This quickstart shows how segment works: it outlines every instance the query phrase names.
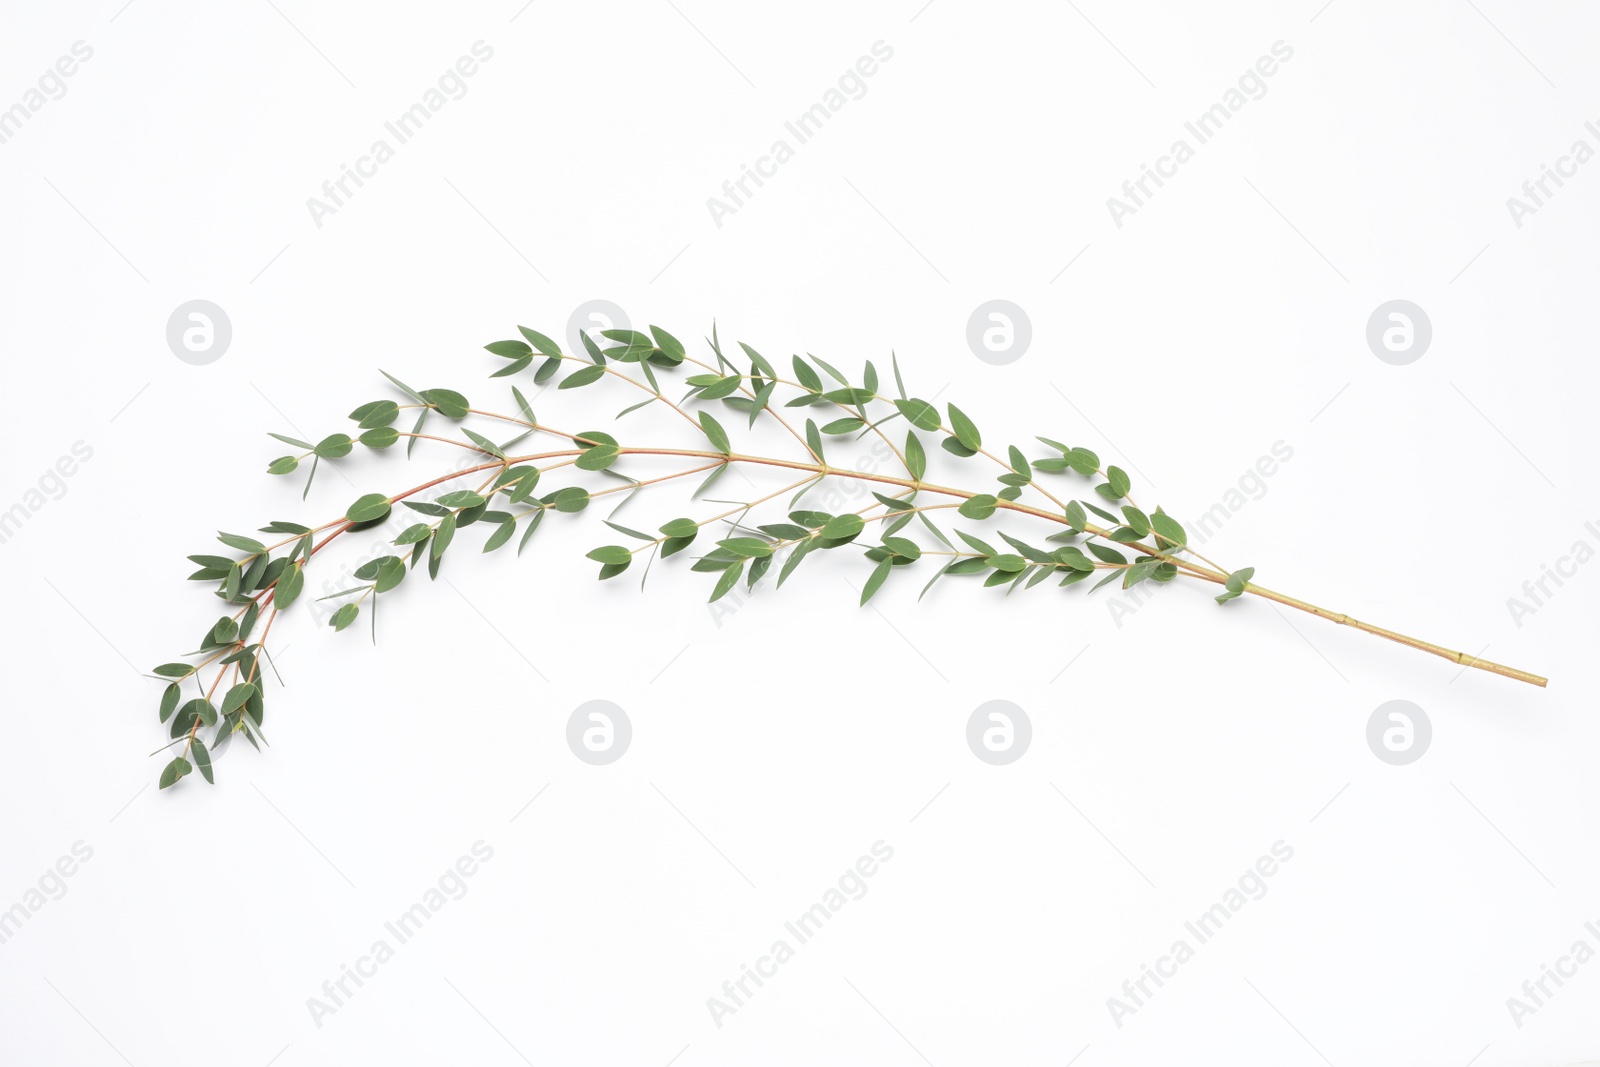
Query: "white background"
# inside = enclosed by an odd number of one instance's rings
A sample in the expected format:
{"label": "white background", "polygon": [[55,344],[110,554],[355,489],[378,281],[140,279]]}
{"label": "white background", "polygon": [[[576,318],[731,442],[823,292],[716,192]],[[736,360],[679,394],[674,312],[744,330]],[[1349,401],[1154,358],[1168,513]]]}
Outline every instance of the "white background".
{"label": "white background", "polygon": [[[6,390],[0,509],[22,502],[32,515],[2,546],[8,736],[0,758],[0,909],[19,902],[78,840],[94,854],[0,949],[5,1062],[99,1064],[571,1063],[1292,1064],[1559,1064],[1599,1055],[1600,963],[1587,966],[1519,1029],[1505,1003],[1600,920],[1594,703],[1600,566],[1584,566],[1518,626],[1506,603],[1581,542],[1600,548],[1588,423],[1599,167],[1584,168],[1519,228],[1505,203],[1599,118],[1592,13],[1583,5],[1449,2],[1213,5],[732,3],[348,5],[111,3],[8,6],[0,39],[0,107],[10,107],[80,39],[94,54],[0,149]],[[523,556],[482,556],[465,530],[436,584],[413,580],[389,598],[375,649],[361,628],[335,636],[302,604],[273,631],[286,688],[269,694],[266,753],[236,744],[217,761],[218,782],[156,793],[159,686],[139,675],[191,648],[215,612],[186,574],[215,531],[333,517],[360,492],[400,490],[445,468],[444,450],[351,459],[300,501],[299,479],[268,479],[269,430],[320,437],[387,390],[376,368],[505,408],[508,391],[480,346],[525,324],[560,337],[572,310],[595,298],[698,342],[712,324],[780,361],[809,350],[852,371],[897,351],[913,393],[956,401],[1001,445],[1045,433],[1124,463],[1142,503],[1190,520],[1221,500],[1281,440],[1294,453],[1205,547],[1273,588],[1552,678],[1540,691],[1250,599],[1217,608],[1210,587],[1174,585],[1139,603],[1046,586],[1010,598],[950,579],[917,603],[921,579],[898,573],[868,609],[855,606],[865,562],[838,552],[719,618],[683,561],[598,586],[583,551],[614,539],[593,511],[543,530]],[[895,854],[815,940],[719,1028],[705,1005],[879,839]],[[1281,39],[1294,57],[1141,211],[1115,226],[1105,203]],[[1115,1024],[1106,1004],[1281,839],[1294,859],[1137,1013]],[[466,889],[319,1027],[307,1004],[480,839],[494,849]],[[316,226],[306,205],[480,39],[494,56],[347,204]],[[719,228],[705,205],[880,40],[894,50],[855,98]],[[614,700],[632,718],[633,747],[607,768],[580,763],[564,743],[568,715],[589,699]],[[991,698],[1026,709],[1034,741],[1018,763],[992,768],[966,748],[967,716]],[[1427,310],[1434,342],[1411,366],[1381,363],[1364,341],[1372,309],[1400,297]],[[967,316],[993,297],[1026,309],[1034,341],[1017,363],[993,367],[967,349]],[[172,309],[200,297],[227,310],[234,339],[210,366],[181,363],[164,339]],[[1424,758],[1395,768],[1367,748],[1367,718],[1388,699],[1415,701],[1434,725]],[[599,388],[534,399],[542,419],[580,431],[633,401]],[[696,447],[682,426],[644,413],[612,429]],[[644,495],[617,518],[653,528],[686,505]],[[28,505],[44,474],[80,440],[94,455]],[[754,493],[731,474],[712,496]]]}

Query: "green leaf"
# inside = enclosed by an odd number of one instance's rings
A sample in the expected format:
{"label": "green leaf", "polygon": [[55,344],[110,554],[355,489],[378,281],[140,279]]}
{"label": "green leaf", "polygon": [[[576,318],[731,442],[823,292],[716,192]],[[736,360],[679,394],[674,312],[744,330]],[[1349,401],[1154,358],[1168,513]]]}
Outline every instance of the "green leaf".
{"label": "green leaf", "polygon": [[409,397],[420,402],[424,402],[421,394],[404,383],[394,376],[385,371],[380,368],[380,372],[393,384]]}
{"label": "green leaf", "polygon": [[[1051,554],[1030,546],[1002,531],[999,535],[1030,562],[1045,564],[1056,562]],[[1070,550],[1076,552],[1076,549]]]}
{"label": "green leaf", "polygon": [[532,350],[528,344],[522,341],[514,340],[502,340],[488,343],[483,347],[491,353],[505,358],[514,359],[525,358],[531,356]]}
{"label": "green leaf", "polygon": [[616,461],[620,454],[618,446],[611,444],[599,444],[588,449],[576,458],[575,464],[579,469],[589,471],[598,471],[607,469]]}
{"label": "green leaf", "polygon": [[1027,565],[1025,560],[1019,555],[1007,553],[990,556],[987,563],[999,572],[1008,573],[1020,572]]}
{"label": "green leaf", "polygon": [[1077,549],[1070,547],[1058,551],[1054,555],[1055,561],[1075,570],[1086,572],[1095,570],[1095,563]]}
{"label": "green leaf", "polygon": [[508,364],[490,375],[495,378],[512,376],[524,370],[530,365],[532,360],[532,356],[525,356]]}
{"label": "green leaf", "polygon": [[878,564],[865,583],[860,597],[859,604],[864,606],[883,584],[892,568],[891,560],[885,559]]}
{"label": "green leaf", "polygon": [[737,537],[718,541],[719,545],[733,554],[745,558],[753,558],[769,556],[772,551],[771,546],[766,542],[756,538],[746,537]]}
{"label": "green leaf", "polygon": [[380,594],[390,591],[402,582],[406,574],[404,562],[398,556],[387,555],[365,562],[354,572],[357,579],[374,583],[376,593]]}
{"label": "green leaf", "polygon": [[832,517],[823,524],[819,532],[820,537],[831,540],[854,538],[864,529],[864,521],[860,515],[852,513],[847,513]]}
{"label": "green leaf", "polygon": [[191,754],[194,758],[194,762],[204,779],[210,784],[214,784],[214,779],[210,754],[203,742],[196,736],[191,742],[190,747]]}
{"label": "green leaf", "polygon": [[409,459],[418,440],[418,436],[424,427],[431,409],[425,406],[420,411],[411,431],[411,435],[408,439],[406,454]]}
{"label": "green leaf", "polygon": [[336,433],[328,436],[314,446],[314,450],[318,458],[331,459],[342,458],[350,453],[353,447],[353,440],[349,435],[342,433]]}
{"label": "green leaf", "polygon": [[650,535],[610,521],[611,520],[603,520],[607,526],[627,536],[633,537],[646,542],[654,542],[656,539]]}
{"label": "green leaf", "polygon": [[501,448],[492,441],[468,428],[462,427],[462,433],[475,445],[484,452],[499,459],[504,459],[505,455]]}
{"label": "green leaf", "polygon": [[197,669],[187,664],[174,662],[163,664],[155,668],[152,673],[158,676],[168,678],[185,678],[194,673]]}
{"label": "green leaf", "polygon": [[822,433],[830,435],[841,435],[850,433],[866,425],[857,417],[846,417],[828,423],[820,428]]}
{"label": "green leaf", "polygon": [[941,442],[941,447],[946,451],[959,457],[966,458],[977,454],[976,450],[969,447],[954,437],[944,437]]}
{"label": "green leaf", "polygon": [[1029,462],[1020,450],[1014,445],[1009,447],[1008,457],[1011,468],[1021,477],[1032,480],[1032,468]]}
{"label": "green leaf", "polygon": [[936,408],[928,402],[920,399],[895,400],[895,405],[900,412],[915,428],[927,431],[940,429],[941,422]]}
{"label": "green leaf", "polygon": [[975,452],[981,448],[981,437],[979,431],[969,418],[953,404],[948,404],[948,412],[952,431],[956,440],[965,447]]}
{"label": "green leaf", "polygon": [[1128,525],[1141,537],[1149,533],[1151,526],[1150,519],[1141,511],[1134,507],[1125,505],[1121,510]]}
{"label": "green leaf", "polygon": [[243,707],[251,696],[255,695],[259,691],[253,683],[243,682],[231,687],[225,695],[221,707],[221,714],[225,716],[229,715]]}
{"label": "green leaf", "polygon": [[360,435],[359,440],[364,446],[374,449],[383,449],[393,446],[399,439],[399,431],[392,427],[383,427],[367,430]]}
{"label": "green leaf", "polygon": [[807,390],[813,393],[822,392],[822,381],[814,369],[797,355],[794,355],[792,361],[796,377],[800,384]]}
{"label": "green leaf", "polygon": [[447,417],[458,420],[466,418],[469,413],[470,403],[462,394],[449,389],[435,388],[422,391],[423,401]]}
{"label": "green leaf", "polygon": [[587,490],[580,487],[566,487],[549,496],[547,500],[558,512],[567,513],[573,513],[580,512],[586,508],[590,500],[590,495]]}
{"label": "green leaf", "polygon": [[169,683],[164,689],[160,704],[160,722],[166,722],[176,708],[181,697],[181,687],[176,683]]}
{"label": "green leaf", "polygon": [[313,449],[314,446],[308,442],[273,432],[269,432],[269,436],[294,447],[308,450]]}
{"label": "green leaf", "polygon": [[774,368],[762,355],[747,344],[740,342],[740,346],[751,361],[754,368],[768,379],[775,379],[777,374]]}
{"label": "green leaf", "polygon": [[486,502],[484,497],[472,490],[456,490],[438,497],[435,503],[449,509],[462,509],[476,507],[482,505]]}
{"label": "green leaf", "polygon": [[896,354],[891,349],[891,361],[897,390],[901,399],[905,399],[907,395],[898,364]]}
{"label": "green leaf", "polygon": [[1068,524],[1073,530],[1081,533],[1085,530],[1087,523],[1083,507],[1077,500],[1068,501],[1065,511]]}
{"label": "green leaf", "polygon": [[926,455],[922,444],[914,432],[908,432],[904,453],[908,470],[913,481],[921,481],[926,471]]}
{"label": "green leaf", "polygon": [[607,373],[603,365],[590,365],[581,368],[565,378],[559,384],[558,389],[564,389],[579,388],[596,382]]}
{"label": "green leaf", "polygon": [[541,353],[547,356],[555,357],[561,354],[559,346],[547,336],[537,331],[519,325],[518,329],[531,345]]}
{"label": "green leaf", "polygon": [[674,363],[682,362],[686,355],[686,350],[681,341],[664,329],[654,325],[650,325],[649,330],[655,342],[655,347],[671,358]]}
{"label": "green leaf", "polygon": [[379,400],[362,405],[350,413],[349,418],[357,422],[361,429],[369,429],[390,426],[398,416],[399,410],[398,406],[393,400]]}
{"label": "green leaf", "polygon": [[780,588],[801,562],[818,544],[817,540],[809,538],[800,542],[793,548],[780,571],[776,586]]}
{"label": "green leaf", "polygon": [[737,375],[732,375],[725,377],[717,378],[712,382],[700,388],[699,397],[704,400],[719,399],[730,395],[737,391],[743,382],[743,378]]}
{"label": "green leaf", "polygon": [[739,560],[728,565],[723,571],[714,587],[708,602],[715,602],[732,589],[741,576],[745,561]]}
{"label": "green leaf", "polygon": [[628,346],[636,346],[653,347],[654,342],[651,336],[640,331],[629,329],[614,328],[601,331],[601,335],[606,339],[616,341]]}
{"label": "green leaf", "polygon": [[233,644],[237,638],[238,630],[238,625],[232,618],[225,616],[218,620],[208,636],[209,643],[213,646],[224,646]]}
{"label": "green leaf", "polygon": [[1124,565],[1127,563],[1127,558],[1119,551],[1094,541],[1090,541],[1085,544],[1090,553],[1105,562]]}
{"label": "green leaf", "polygon": [[335,611],[330,620],[330,625],[337,631],[341,631],[351,625],[358,617],[360,609],[359,604],[353,602],[344,604]]}
{"label": "green leaf", "polygon": [[731,446],[726,432],[719,422],[708,412],[702,410],[699,414],[699,420],[703,431],[715,449],[725,454],[731,454]]}
{"label": "green leaf", "polygon": [[962,531],[956,530],[957,534],[967,545],[985,556],[992,556],[998,553],[994,547],[983,541]]}
{"label": "green leaf", "polygon": [[498,523],[494,533],[485,542],[481,552],[488,553],[494,551],[508,542],[515,532],[516,528],[516,522],[514,518]]}
{"label": "green leaf", "polygon": [[1234,572],[1227,577],[1225,584],[1227,591],[1215,597],[1216,602],[1220,604],[1240,596],[1246,591],[1246,586],[1255,573],[1255,568],[1247,567]]}
{"label": "green leaf", "polygon": [[1122,499],[1126,496],[1130,488],[1130,481],[1125,472],[1113,465],[1106,469],[1107,483],[1096,487],[1097,492],[1108,499],[1113,501]]}
{"label": "green leaf", "polygon": [[1122,572],[1123,579],[1122,588],[1129,588],[1150,577],[1160,561],[1150,558],[1146,558],[1137,562],[1131,567]]}
{"label": "green leaf", "polygon": [[391,503],[383,493],[370,493],[362,496],[347,509],[346,518],[353,523],[366,523],[378,521],[387,517],[391,510]]}
{"label": "green leaf", "polygon": [[259,555],[266,552],[266,547],[259,541],[251,538],[219,531],[218,538],[219,542],[237,550],[254,555]]}
{"label": "green leaf", "polygon": [[973,519],[985,519],[991,516],[996,509],[996,497],[988,494],[979,494],[968,499],[961,504],[958,510],[962,516]]}
{"label": "green leaf", "polygon": [[922,551],[919,545],[915,542],[905,538],[884,536],[882,544],[897,556],[907,560],[916,560],[921,557]]}
{"label": "green leaf", "polygon": [[455,514],[450,514],[441,519],[435,532],[430,548],[430,560],[438,560],[448,547],[455,534],[458,524]]}
{"label": "green leaf", "polygon": [[304,582],[302,564],[298,562],[284,569],[277,582],[273,598],[273,606],[280,611],[286,610],[298,597],[303,589]]}
{"label": "green leaf", "polygon": [[512,392],[524,421],[532,427],[536,425],[537,421],[529,403],[519,389],[513,387]]}
{"label": "green leaf", "polygon": [[832,377],[842,385],[848,385],[848,379],[835,368],[820,358],[808,352],[808,357],[824,370]]}
{"label": "green leaf", "polygon": [[518,504],[525,502],[530,499],[540,480],[540,473],[537,468],[529,466],[512,467],[508,473],[516,475],[515,484],[508,498],[511,503]]}
{"label": "green leaf", "polygon": [[164,768],[159,781],[159,788],[164,789],[171,786],[184,776],[190,773],[193,769],[190,763],[180,756],[175,758]]}
{"label": "green leaf", "polygon": [[1076,472],[1085,476],[1091,476],[1098,471],[1100,463],[1098,456],[1092,451],[1081,448],[1073,448],[1066,451],[1064,457],[1069,466]]}
{"label": "green leaf", "polygon": [[649,343],[635,345],[621,345],[605,349],[603,355],[620,362],[633,363],[641,363],[652,355],[655,351],[653,345]]}
{"label": "green leaf", "polygon": [[543,361],[533,377],[536,384],[544,384],[558,371],[563,361],[560,357],[553,356]]}
{"label": "green leaf", "polygon": [[1160,510],[1150,517],[1150,523],[1157,535],[1165,541],[1173,545],[1187,545],[1186,533],[1182,525]]}
{"label": "green leaf", "polygon": [[283,475],[291,473],[296,470],[300,462],[295,456],[284,456],[274,460],[268,465],[267,472],[271,475]]}
{"label": "green leaf", "polygon": [[1084,500],[1082,503],[1084,507],[1095,515],[1111,523],[1116,523],[1120,521],[1116,516]]}
{"label": "green leaf", "polygon": [[587,558],[606,565],[625,565],[631,561],[632,553],[627,547],[613,545],[595,548],[585,554]]}
{"label": "green leaf", "polygon": [[660,533],[671,538],[694,537],[698,532],[699,526],[690,518],[678,518],[670,521],[658,527]]}

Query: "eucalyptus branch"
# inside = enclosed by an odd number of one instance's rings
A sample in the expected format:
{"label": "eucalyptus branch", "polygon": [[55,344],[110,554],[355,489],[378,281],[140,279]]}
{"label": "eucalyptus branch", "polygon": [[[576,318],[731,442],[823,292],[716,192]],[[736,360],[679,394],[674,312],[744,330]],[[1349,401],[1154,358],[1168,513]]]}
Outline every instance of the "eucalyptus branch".
{"label": "eucalyptus branch", "polygon": [[[649,331],[607,330],[605,348],[583,334],[583,355],[569,353],[537,330],[484,347],[507,362],[492,377],[530,376],[540,386],[559,378],[557,393],[618,379],[646,395],[616,416],[663,407],[695,428],[693,441],[652,438],[625,443],[603,430],[568,431],[539,420],[519,387],[510,386],[513,414],[479,408],[450,388],[416,390],[384,372],[401,398],[373,400],[350,412],[357,434],[333,433],[314,443],[273,433],[297,452],[271,461],[267,472],[284,477],[309,464],[304,498],[322,463],[342,461],[360,446],[378,452],[405,442],[408,456],[419,441],[468,451],[474,461],[398,492],[363,494],[342,515],[313,526],[275,520],[260,530],[276,541],[222,532],[217,539],[234,554],[196,553],[191,580],[215,584],[215,594],[233,611],[214,622],[194,651],[153,671],[166,682],[158,711],[178,751],[161,774],[163,789],[196,770],[213,781],[212,754],[238,733],[258,748],[263,740],[264,687],[261,666],[274,620],[303,596],[306,567],[342,535],[388,522],[401,507],[417,519],[391,540],[396,552],[366,561],[353,572],[358,584],[320,599],[340,601],[329,621],[334,630],[348,629],[365,609],[376,633],[376,607],[419,566],[435,578],[460,529],[475,526],[488,532],[481,551],[496,552],[521,532],[520,554],[548,515],[577,515],[601,497],[636,493],[691,477],[705,476],[694,499],[736,466],[799,472],[797,481],[704,517],[674,517],[647,532],[602,520],[625,540],[589,550],[603,580],[698,547],[689,569],[713,576],[710,601],[769,580],[780,587],[810,555],[855,546],[872,566],[859,595],[865,605],[898,570],[934,563],[919,597],[944,577],[983,576],[983,586],[1024,591],[1054,578],[1059,586],[1161,583],[1184,577],[1221,586],[1218,604],[1250,594],[1485,671],[1543,687],[1547,679],[1370,624],[1261,586],[1250,567],[1228,570],[1194,550],[1182,525],[1159,507],[1147,513],[1134,502],[1128,475],[1089,449],[1039,437],[1046,454],[1031,458],[1015,444],[990,451],[972,418],[952,403],[940,409],[908,394],[893,358],[893,395],[886,395],[873,362],[854,381],[818,356],[793,356],[790,379],[748,344],[737,361],[726,355],[713,328],[710,361],[691,358],[678,338],[653,325]],[[794,456],[738,451],[717,413],[777,424],[801,447]],[[896,457],[901,474],[830,464],[829,441],[876,435]],[[1001,469],[993,484],[946,485],[929,477],[929,442],[957,460],[981,458]],[[949,511],[973,524],[1004,516],[1044,526],[1049,532],[1032,542],[996,529],[1000,546],[966,528],[947,533],[933,517]],[[803,498],[829,480],[861,483],[872,491],[870,504],[837,513],[802,507]],[[517,435],[499,442],[468,424],[514,428]],[[779,412],[781,407],[814,411],[799,430]],[[666,473],[640,476],[642,465],[663,460],[680,464]],[[536,434],[551,439],[548,450],[516,449]],[[446,486],[479,473],[484,477],[474,490]],[[680,383],[682,399],[669,399],[662,380]],[[906,423],[903,444],[890,438],[896,419]],[[395,427],[403,413],[417,413],[409,431]],[[592,489],[597,477],[620,483]]]}

